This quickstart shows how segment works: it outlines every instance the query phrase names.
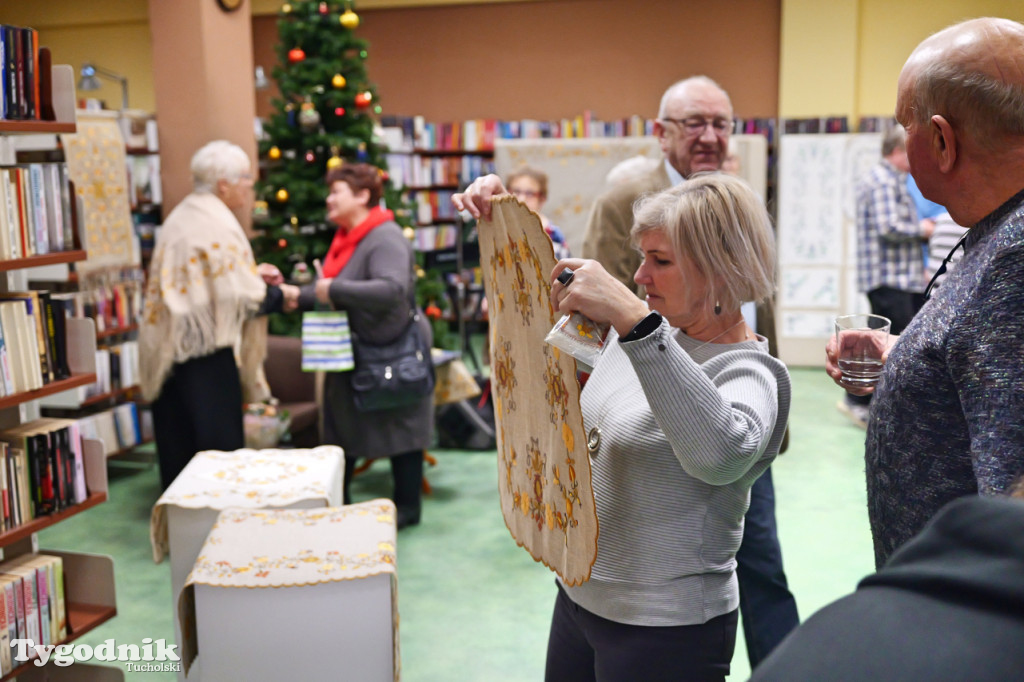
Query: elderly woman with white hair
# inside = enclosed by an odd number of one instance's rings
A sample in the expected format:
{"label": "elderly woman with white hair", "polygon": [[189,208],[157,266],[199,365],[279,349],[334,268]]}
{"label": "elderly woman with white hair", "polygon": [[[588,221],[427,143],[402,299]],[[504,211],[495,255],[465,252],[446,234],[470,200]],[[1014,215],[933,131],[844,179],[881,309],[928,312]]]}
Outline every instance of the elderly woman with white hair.
{"label": "elderly woman with white hair", "polygon": [[265,327],[252,319],[257,315],[294,308],[299,288],[286,284],[276,267],[266,264],[257,267],[247,236],[231,210],[244,206],[253,186],[249,156],[239,147],[226,141],[214,141],[201,148],[190,161],[194,191],[182,200],[164,221],[150,266],[139,336],[141,388],[144,398],[153,402],[154,429],[163,488],[169,486],[195,453],[206,449],[233,450],[244,447],[242,402],[268,397],[262,366],[266,343]]}
{"label": "elderly woman with white hair", "polygon": [[[751,486],[778,454],[787,425],[791,386],[786,366],[768,354],[768,341],[749,328],[740,311],[742,302],[768,299],[774,290],[775,250],[770,220],[759,198],[742,180],[720,173],[695,175],[679,185],[641,200],[636,207],[632,237],[643,257],[633,279],[647,291],[643,302],[594,260],[562,259],[552,273],[551,303],[562,313],[577,312],[611,327],[605,348],[580,396],[600,530],[597,557],[589,580],[575,587],[559,583],[548,647],[546,680],[561,682],[652,680],[724,680],[729,671],[736,636],[739,593],[735,568]],[[495,175],[479,179],[453,202],[478,217],[489,215],[491,197],[505,192]]]}

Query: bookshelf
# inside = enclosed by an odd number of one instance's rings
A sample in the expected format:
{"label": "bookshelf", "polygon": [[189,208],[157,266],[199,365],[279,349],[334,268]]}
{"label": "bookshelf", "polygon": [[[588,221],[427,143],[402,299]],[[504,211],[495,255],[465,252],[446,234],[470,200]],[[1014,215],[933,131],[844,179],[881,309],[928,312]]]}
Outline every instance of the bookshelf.
{"label": "bookshelf", "polygon": [[[43,550],[43,554],[60,557],[62,563],[67,627],[66,636],[51,644],[58,645],[74,641],[116,615],[113,561],[111,557]],[[36,515],[0,533],[0,558],[6,561],[39,551],[37,532],[104,503],[108,495],[106,463],[101,442],[84,438],[81,442],[82,469],[87,493],[63,498],[66,502],[79,501],[45,515]],[[13,392],[0,398],[0,426],[7,430],[28,422],[38,415],[38,399],[92,383],[96,380],[95,367],[96,330],[91,321],[68,319],[66,330],[67,359],[71,377],[51,381],[34,390]],[[52,93],[43,91],[36,105],[40,113],[52,110],[57,120],[0,120],[0,150],[5,164],[14,161],[13,146],[6,143],[9,135],[74,133],[76,129],[74,109],[74,70],[69,65],[56,65],[51,72]],[[27,290],[27,268],[85,260],[87,254],[81,250],[68,250],[0,261],[0,292]],[[0,680],[40,679],[40,669],[31,662],[12,661],[10,667],[0,671]],[[123,674],[119,669],[77,665],[72,678],[82,680],[111,679],[123,680]],[[43,64],[49,65],[49,52],[43,48],[38,53]],[[6,202],[0,210],[8,210]]]}

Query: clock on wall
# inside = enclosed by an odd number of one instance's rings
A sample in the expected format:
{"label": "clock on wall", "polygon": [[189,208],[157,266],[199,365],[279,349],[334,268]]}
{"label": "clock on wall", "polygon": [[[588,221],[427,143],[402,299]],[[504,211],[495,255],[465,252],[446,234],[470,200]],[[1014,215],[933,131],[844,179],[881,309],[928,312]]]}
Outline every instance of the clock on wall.
{"label": "clock on wall", "polygon": [[219,7],[226,12],[231,12],[236,10],[240,8],[244,0],[216,0]]}

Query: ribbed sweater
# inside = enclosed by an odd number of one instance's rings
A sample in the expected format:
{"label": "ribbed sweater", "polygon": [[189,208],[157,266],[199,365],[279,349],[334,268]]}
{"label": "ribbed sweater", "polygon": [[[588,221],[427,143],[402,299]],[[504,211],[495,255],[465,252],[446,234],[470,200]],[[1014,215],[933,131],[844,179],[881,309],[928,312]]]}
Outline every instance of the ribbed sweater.
{"label": "ribbed sweater", "polygon": [[641,339],[621,344],[614,332],[580,397],[585,429],[600,428],[600,448],[590,458],[599,527],[598,552],[590,580],[577,587],[564,587],[570,599],[592,613],[620,623],[650,626],[696,625],[738,608],[739,597],[734,568],[751,486],[776,456],[785,431],[790,403],[790,381],[785,365],[769,355],[764,338],[733,344],[704,344],[663,323],[658,330]]}
{"label": "ribbed sweater", "polygon": [[939,509],[954,499],[965,495],[1001,493],[1024,469],[1024,189],[968,231],[964,257],[904,331],[891,351],[872,401],[866,448],[868,506],[878,568],[896,549],[920,531]]}

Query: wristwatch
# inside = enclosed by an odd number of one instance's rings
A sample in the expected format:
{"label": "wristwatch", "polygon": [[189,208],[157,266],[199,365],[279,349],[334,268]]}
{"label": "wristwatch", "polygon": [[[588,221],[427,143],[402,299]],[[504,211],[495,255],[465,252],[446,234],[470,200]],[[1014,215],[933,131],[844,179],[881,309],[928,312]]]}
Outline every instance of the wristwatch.
{"label": "wristwatch", "polygon": [[635,325],[626,335],[620,338],[620,342],[629,342],[641,339],[649,335],[661,326],[663,317],[656,311],[652,311]]}

